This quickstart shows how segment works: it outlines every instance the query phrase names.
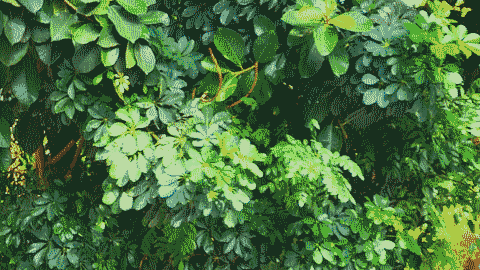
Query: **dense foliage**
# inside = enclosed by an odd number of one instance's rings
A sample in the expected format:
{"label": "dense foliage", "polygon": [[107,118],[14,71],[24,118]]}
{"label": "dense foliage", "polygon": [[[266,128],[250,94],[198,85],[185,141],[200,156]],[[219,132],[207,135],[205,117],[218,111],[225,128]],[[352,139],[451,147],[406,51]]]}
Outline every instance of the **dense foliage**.
{"label": "dense foliage", "polygon": [[333,0],[225,0],[209,2],[132,0],[90,0],[70,1],[48,0],[10,0],[0,3],[0,84],[2,92],[0,131],[2,193],[0,207],[0,263],[2,269],[420,269],[459,269],[479,256],[474,251],[480,228],[478,223],[480,166],[478,162],[479,80],[463,88],[467,59],[480,55],[480,35],[468,32],[467,27],[449,18],[451,11],[460,12],[463,19],[470,9],[461,6],[464,1],[394,0],[337,1]]}

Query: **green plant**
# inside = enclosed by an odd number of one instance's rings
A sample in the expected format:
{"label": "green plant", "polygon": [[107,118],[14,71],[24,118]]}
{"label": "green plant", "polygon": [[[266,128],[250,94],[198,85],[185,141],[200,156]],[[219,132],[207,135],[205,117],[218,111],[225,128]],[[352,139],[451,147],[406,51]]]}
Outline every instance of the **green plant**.
{"label": "green plant", "polygon": [[[10,186],[10,130],[13,120],[21,115],[23,124],[15,132],[23,142],[32,131],[41,141],[44,127],[53,134],[70,125],[79,128],[82,139],[73,158],[80,156],[82,163],[60,160],[58,166],[72,166],[71,177],[63,181],[59,172],[49,172],[52,183],[45,192],[32,185],[40,180],[33,172],[26,175],[27,185],[12,187],[1,199],[0,255],[2,268],[115,269],[251,269],[283,267],[287,269],[389,269],[434,264],[443,259],[453,260],[451,250],[459,246],[450,238],[435,242],[452,223],[437,210],[442,206],[473,204],[471,216],[479,214],[478,199],[472,190],[478,190],[478,150],[471,140],[477,135],[476,84],[466,91],[461,87],[463,55],[479,54],[479,37],[447,17],[463,3],[454,6],[435,0],[421,10],[426,1],[374,0],[356,1],[355,5],[333,0],[298,0],[293,7],[283,1],[222,0],[213,4],[183,1],[61,1],[9,1],[0,3],[0,45],[6,53],[0,56],[0,85],[11,97],[1,103],[2,183]],[[302,98],[294,89],[308,93],[314,111],[318,106],[331,108],[332,113],[299,115],[291,101]],[[321,86],[304,87],[271,87],[285,81],[311,78],[318,73],[327,58],[331,66],[321,70],[336,80],[312,78]],[[377,180],[386,182],[363,200],[359,190]],[[230,23],[246,16],[254,28],[233,30]],[[27,108],[40,105],[38,130],[24,123],[36,123]],[[392,190],[390,180],[414,181],[413,187]],[[268,9],[282,7],[282,14],[264,16],[260,6],[268,2]],[[204,24],[200,40],[191,38],[186,34],[199,29]],[[351,106],[342,103],[359,96],[363,102]],[[337,87],[342,87],[331,99],[314,100],[331,95]],[[433,254],[428,250],[433,247],[447,249]],[[426,243],[419,241],[422,234],[428,235]],[[20,159],[38,164],[26,155]],[[396,118],[387,124],[388,114]],[[379,152],[378,141],[386,149]],[[349,69],[351,59],[355,69]],[[305,124],[306,132],[299,131]]]}

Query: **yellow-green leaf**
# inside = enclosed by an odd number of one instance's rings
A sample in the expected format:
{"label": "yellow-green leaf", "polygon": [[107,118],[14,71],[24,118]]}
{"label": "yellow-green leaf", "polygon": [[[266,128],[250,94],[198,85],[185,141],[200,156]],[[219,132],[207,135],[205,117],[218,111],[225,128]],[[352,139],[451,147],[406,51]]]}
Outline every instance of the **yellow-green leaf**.
{"label": "yellow-green leaf", "polygon": [[350,11],[352,12],[347,12],[339,15],[331,19],[330,19],[329,23],[341,28],[355,32],[366,32],[370,31],[373,26],[372,21],[367,17],[356,11]]}
{"label": "yellow-green leaf", "polygon": [[338,36],[336,30],[334,27],[327,25],[323,25],[315,30],[313,33],[314,37],[315,45],[320,55],[325,56],[329,55],[332,52],[336,45],[338,41]]}
{"label": "yellow-green leaf", "polygon": [[222,86],[216,98],[216,101],[219,102],[226,100],[228,97],[232,95],[237,87],[237,85],[238,79],[235,77],[230,73],[225,76],[225,77],[223,81]]}
{"label": "yellow-green leaf", "polygon": [[282,17],[281,20],[285,21],[287,23],[292,25],[304,27],[311,26],[316,26],[320,24],[323,18],[321,10],[317,8],[313,8],[302,9],[298,11],[291,10],[286,12]]}
{"label": "yellow-green leaf", "polygon": [[131,42],[128,42],[126,50],[126,56],[125,54],[126,61],[126,65],[127,69],[129,69],[133,67],[136,63],[134,54],[133,45]]}

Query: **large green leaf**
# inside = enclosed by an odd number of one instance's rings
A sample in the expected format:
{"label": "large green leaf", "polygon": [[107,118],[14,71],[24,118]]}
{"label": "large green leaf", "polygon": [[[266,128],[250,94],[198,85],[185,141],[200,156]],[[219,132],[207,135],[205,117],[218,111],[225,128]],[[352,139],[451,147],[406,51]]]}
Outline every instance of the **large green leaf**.
{"label": "large green leaf", "polygon": [[123,192],[120,198],[120,208],[124,211],[130,210],[132,208],[133,202],[133,198],[127,195],[127,193]]}
{"label": "large green leaf", "polygon": [[5,28],[5,35],[9,41],[11,45],[14,45],[20,41],[24,35],[26,28],[26,27],[25,23],[21,20],[17,18],[13,18],[15,19],[11,19],[6,23]]}
{"label": "large green leaf", "polygon": [[108,11],[108,18],[112,21],[115,26],[115,28],[120,35],[129,41],[134,44],[137,40],[143,36],[148,34],[148,30],[146,26],[142,23],[138,23],[136,19],[130,14],[126,14],[121,8],[120,6],[116,5],[110,5]]}
{"label": "large green leaf", "polygon": [[34,14],[38,12],[42,7],[44,3],[44,0],[18,0],[21,4],[27,8],[30,12]]}
{"label": "large green leaf", "polygon": [[329,20],[331,21],[328,22],[340,28],[348,30],[355,32],[367,32],[371,30],[373,26],[373,22],[367,17],[358,12],[354,11],[350,11],[339,15]]}
{"label": "large green leaf", "polygon": [[254,31],[257,36],[260,36],[270,31],[275,31],[276,28],[274,23],[267,17],[263,15],[258,15],[260,16],[256,16],[253,21],[254,27]]}
{"label": "large green leaf", "polygon": [[321,22],[323,18],[321,9],[311,7],[309,8],[302,8],[300,11],[290,10],[283,14],[281,20],[282,20],[289,24],[296,26],[306,27],[311,26],[318,26]]}
{"label": "large green leaf", "polygon": [[332,152],[340,151],[340,150],[342,146],[342,137],[341,132],[337,129],[331,124],[327,126],[326,126],[320,133],[317,138],[317,141],[321,142],[324,148],[328,149]]}
{"label": "large green leaf", "polygon": [[73,35],[73,40],[78,43],[81,44],[86,44],[95,40],[100,36],[100,31],[98,31],[92,23],[88,23],[83,25],[76,30]]}
{"label": "large green leaf", "polygon": [[237,65],[237,66],[241,67],[244,61],[244,53],[245,43],[242,38],[238,33],[233,30],[226,28],[219,28],[215,34],[214,39],[214,43],[216,47],[223,55],[227,59],[231,61]]}
{"label": "large green leaf", "polygon": [[222,83],[222,86],[216,98],[216,101],[219,102],[226,100],[229,97],[234,93],[237,87],[238,79],[239,78],[235,77],[230,73],[225,76],[225,77]]}
{"label": "large green leaf", "polygon": [[313,34],[314,42],[315,40],[315,45],[320,55],[325,56],[329,55],[332,52],[336,45],[338,41],[338,35],[336,30],[333,26],[324,25],[314,30]]}
{"label": "large green leaf", "polygon": [[112,66],[117,61],[120,51],[120,49],[118,48],[113,48],[111,49],[102,49],[101,52],[101,58],[102,62],[105,67]]}
{"label": "large green leaf", "polygon": [[137,65],[148,75],[151,71],[152,72],[155,66],[156,62],[155,56],[152,50],[149,46],[145,45],[141,45],[137,43],[134,50],[134,53]]}
{"label": "large green leaf", "polygon": [[36,70],[33,66],[32,60],[30,58],[26,58],[23,62],[23,68],[20,72],[14,79],[12,83],[12,89],[14,94],[19,100],[23,104],[29,106],[34,103],[37,99],[39,95],[41,85],[41,81]]}
{"label": "large green leaf", "polygon": [[104,27],[100,32],[100,34],[97,44],[103,48],[110,48],[119,45],[119,44],[116,40],[113,34],[112,33],[112,29],[111,31],[112,26],[107,26],[109,27]]}
{"label": "large green leaf", "polygon": [[145,14],[147,11],[147,7],[148,7],[145,1],[143,0],[117,0],[117,2],[129,12],[136,15]]}
{"label": "large green leaf", "polygon": [[253,47],[253,51],[255,59],[260,63],[266,63],[272,61],[279,47],[278,37],[275,31],[271,30],[264,33],[255,40]]}
{"label": "large green leaf", "polygon": [[324,61],[325,57],[320,54],[318,50],[312,37],[311,36],[307,38],[307,42],[302,47],[300,54],[300,60],[298,66],[300,74],[302,78],[309,78],[317,73],[320,68],[321,68]]}
{"label": "large green leaf", "polygon": [[71,14],[67,11],[62,11],[53,16],[50,25],[51,42],[66,39],[70,39],[71,37],[70,26],[73,24],[78,22],[78,18],[76,14]]}
{"label": "large green leaf", "polygon": [[328,57],[329,62],[332,70],[335,75],[339,77],[340,75],[344,75],[348,70],[349,64],[349,59],[347,51],[345,47],[346,41],[345,39],[342,39],[337,45],[332,52]]}
{"label": "large green leaf", "polygon": [[77,70],[81,73],[88,73],[94,69],[98,65],[101,63],[101,53],[100,48],[93,43],[89,43],[80,47],[75,53],[72,59],[72,63],[76,70]]}
{"label": "large green leaf", "polygon": [[170,19],[167,13],[161,11],[154,10],[150,11],[149,11],[145,14],[139,15],[139,18],[141,22],[147,25],[153,24],[157,24],[161,23],[165,25],[165,26],[169,26],[170,22]]}
{"label": "large green leaf", "polygon": [[29,43],[19,43],[12,46],[3,35],[1,36],[0,37],[0,51],[3,53],[0,53],[0,61],[6,66],[11,66],[16,64],[24,57],[27,52],[29,47]]}

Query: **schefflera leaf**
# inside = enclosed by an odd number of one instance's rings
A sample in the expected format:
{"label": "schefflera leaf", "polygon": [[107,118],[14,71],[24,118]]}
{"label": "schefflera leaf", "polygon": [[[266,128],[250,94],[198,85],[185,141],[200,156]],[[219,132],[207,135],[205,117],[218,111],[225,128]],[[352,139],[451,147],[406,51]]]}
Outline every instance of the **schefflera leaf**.
{"label": "schefflera leaf", "polygon": [[109,191],[108,191],[103,195],[102,202],[106,204],[106,205],[110,205],[114,203],[119,195],[119,191],[118,189],[114,189]]}
{"label": "schefflera leaf", "polygon": [[119,204],[120,202],[120,208],[124,211],[130,210],[132,208],[133,202],[133,198],[127,194],[128,193],[123,192],[120,198]]}

